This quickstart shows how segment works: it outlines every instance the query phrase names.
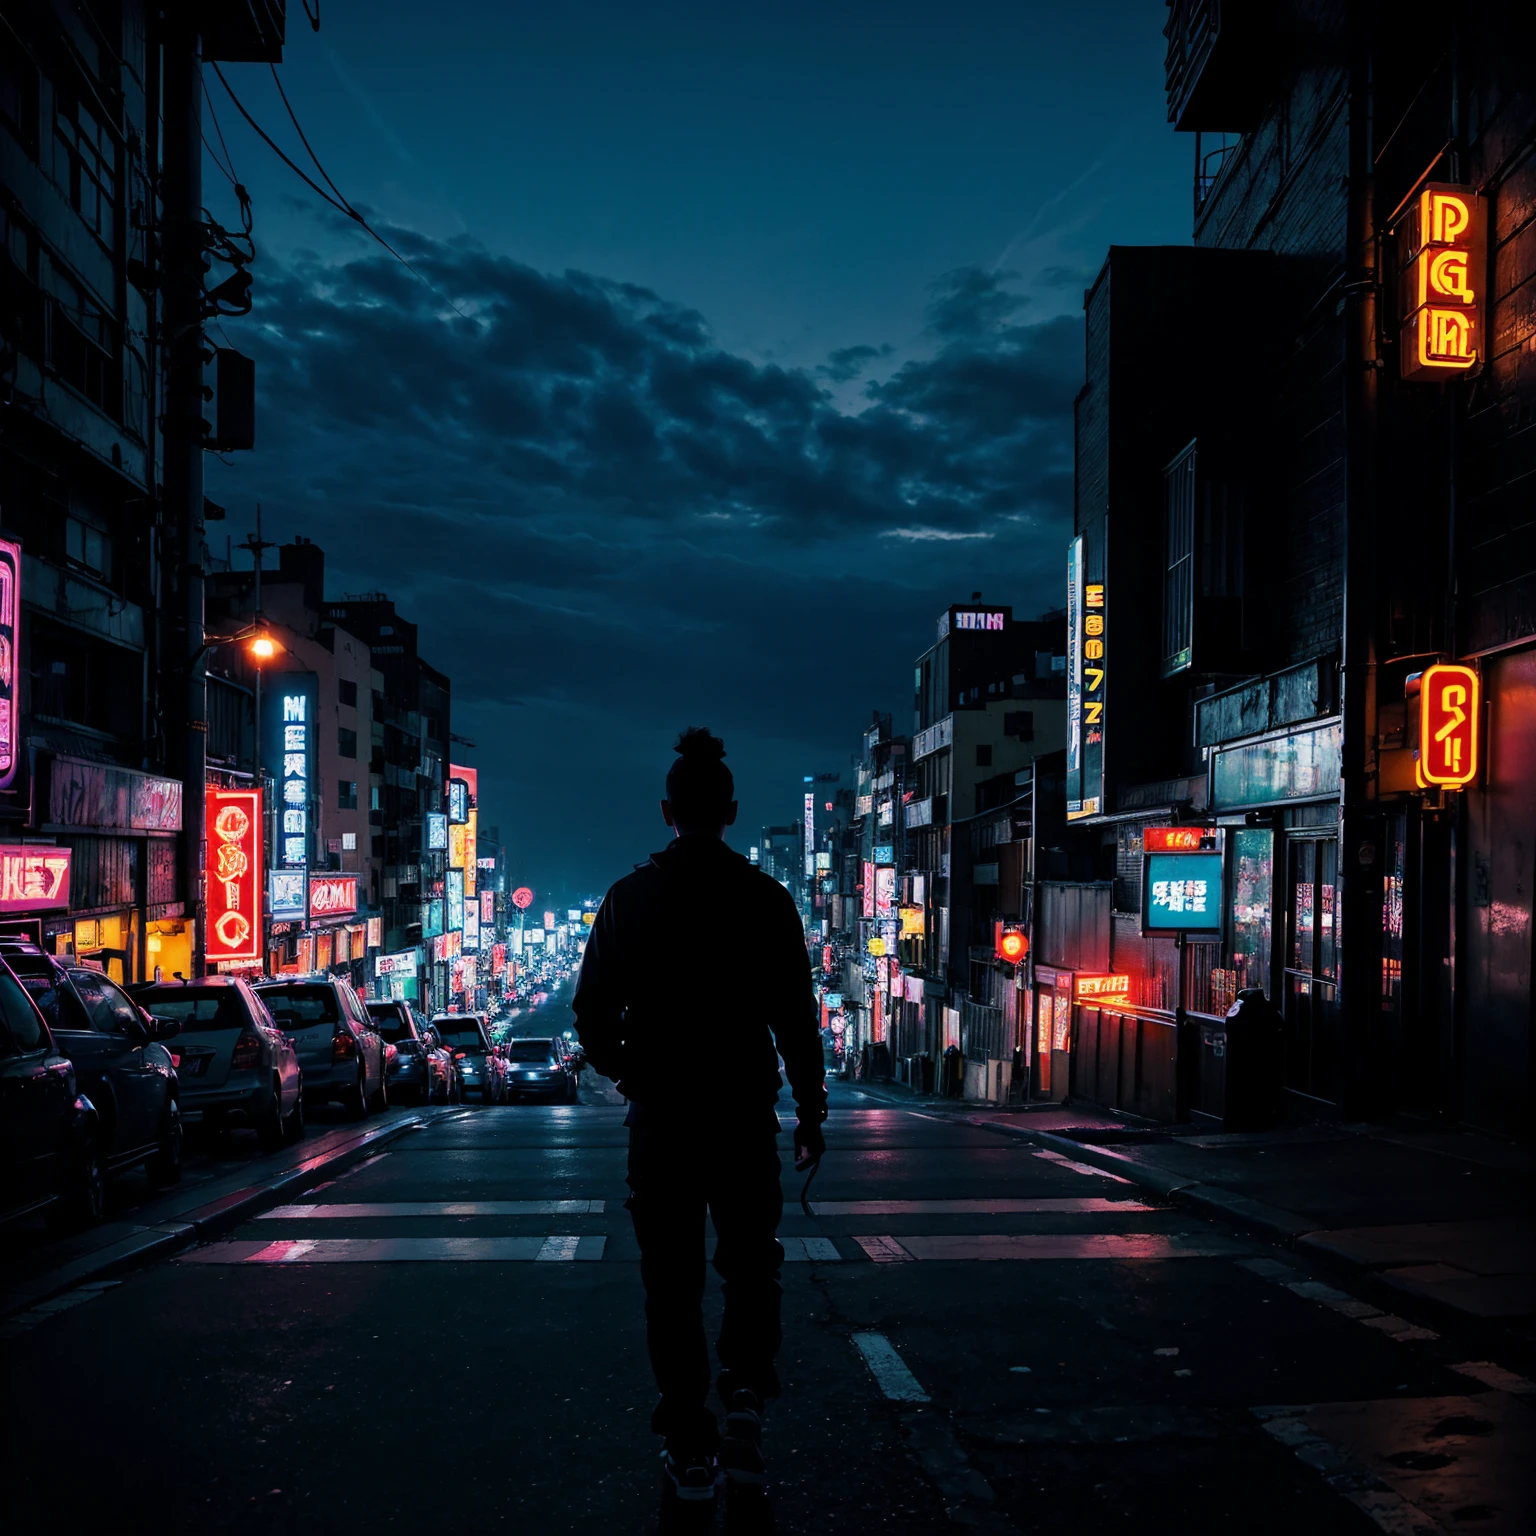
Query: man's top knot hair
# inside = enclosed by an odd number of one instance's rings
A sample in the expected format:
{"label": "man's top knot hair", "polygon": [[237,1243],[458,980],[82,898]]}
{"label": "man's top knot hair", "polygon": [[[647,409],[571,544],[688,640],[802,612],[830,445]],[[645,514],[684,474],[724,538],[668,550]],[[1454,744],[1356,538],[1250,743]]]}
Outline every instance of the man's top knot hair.
{"label": "man's top knot hair", "polygon": [[679,827],[694,830],[714,829],[724,824],[735,796],[733,776],[723,760],[726,754],[725,743],[706,728],[690,727],[679,736],[675,748],[678,755],[666,778],[667,797]]}
{"label": "man's top knot hair", "polygon": [[720,762],[727,755],[724,742],[704,727],[690,727],[680,734],[674,749],[686,762]]}

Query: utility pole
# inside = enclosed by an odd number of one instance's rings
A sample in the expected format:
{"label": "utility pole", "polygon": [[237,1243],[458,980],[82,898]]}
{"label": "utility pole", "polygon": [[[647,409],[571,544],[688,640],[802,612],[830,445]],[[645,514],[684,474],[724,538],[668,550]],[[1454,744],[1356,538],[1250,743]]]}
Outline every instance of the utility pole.
{"label": "utility pole", "polygon": [[182,883],[187,915],[193,922],[192,978],[205,973],[204,828],[206,792],[206,661],[204,623],[203,326],[204,226],[203,222],[200,40],[194,8],[184,3],[166,7],[163,36],[163,222],[162,243],[164,356],[166,360],[164,442],[164,498],[168,545],[165,553],[175,581],[171,613],[180,613],[184,630],[179,670],[185,673],[184,718],[171,724],[179,728],[183,805]]}

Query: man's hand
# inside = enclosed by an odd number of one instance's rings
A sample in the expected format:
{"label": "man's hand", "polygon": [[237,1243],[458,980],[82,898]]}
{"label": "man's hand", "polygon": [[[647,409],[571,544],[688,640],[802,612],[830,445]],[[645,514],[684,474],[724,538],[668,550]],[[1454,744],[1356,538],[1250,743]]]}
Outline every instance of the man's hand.
{"label": "man's hand", "polygon": [[826,1148],[823,1132],[819,1125],[808,1125],[802,1121],[798,1123],[794,1134],[795,1166],[797,1171],[806,1171],[824,1155]]}

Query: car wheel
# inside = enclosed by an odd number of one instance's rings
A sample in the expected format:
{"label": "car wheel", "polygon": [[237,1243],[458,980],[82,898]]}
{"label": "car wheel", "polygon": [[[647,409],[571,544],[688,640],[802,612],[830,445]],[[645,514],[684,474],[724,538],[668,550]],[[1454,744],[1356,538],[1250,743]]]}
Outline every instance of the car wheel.
{"label": "car wheel", "polygon": [[92,1226],[101,1222],[105,1212],[105,1176],[97,1138],[90,1134],[82,1144],[78,1161],[67,1172],[61,1185],[59,1202],[50,1213],[51,1222],[60,1226]]}
{"label": "car wheel", "polygon": [[381,1113],[387,1110],[389,1106],[387,1077],[381,1061],[379,1086],[369,1103],[369,1108],[376,1113]]}
{"label": "car wheel", "polygon": [[296,1097],[294,1106],[283,1126],[284,1139],[290,1143],[301,1141],[305,1133],[304,1097],[301,1085]]}
{"label": "car wheel", "polygon": [[494,1086],[488,1078],[481,1090],[481,1104],[488,1106],[495,1104],[495,1095]]}
{"label": "car wheel", "polygon": [[274,1079],[271,1106],[258,1120],[256,1128],[259,1146],[264,1153],[270,1153],[279,1149],[284,1141],[284,1126],[281,1114],[281,1084]]}
{"label": "car wheel", "polygon": [[341,1094],[341,1102],[349,1118],[359,1120],[366,1117],[368,1110],[368,1099],[366,1093],[365,1068],[360,1063],[356,1083]]}
{"label": "car wheel", "polygon": [[163,1134],[157,1150],[147,1164],[147,1171],[151,1182],[158,1187],[167,1187],[179,1181],[182,1175],[183,1159],[183,1125],[178,1103],[173,1098],[167,1108]]}

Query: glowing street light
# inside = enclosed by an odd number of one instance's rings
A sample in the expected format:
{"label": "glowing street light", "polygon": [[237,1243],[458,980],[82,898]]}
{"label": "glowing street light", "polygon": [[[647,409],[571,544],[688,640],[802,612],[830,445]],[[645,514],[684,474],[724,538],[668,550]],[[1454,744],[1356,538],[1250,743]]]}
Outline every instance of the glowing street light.
{"label": "glowing street light", "polygon": [[278,646],[269,634],[259,634],[250,643],[250,653],[259,661],[270,660],[277,654]]}

